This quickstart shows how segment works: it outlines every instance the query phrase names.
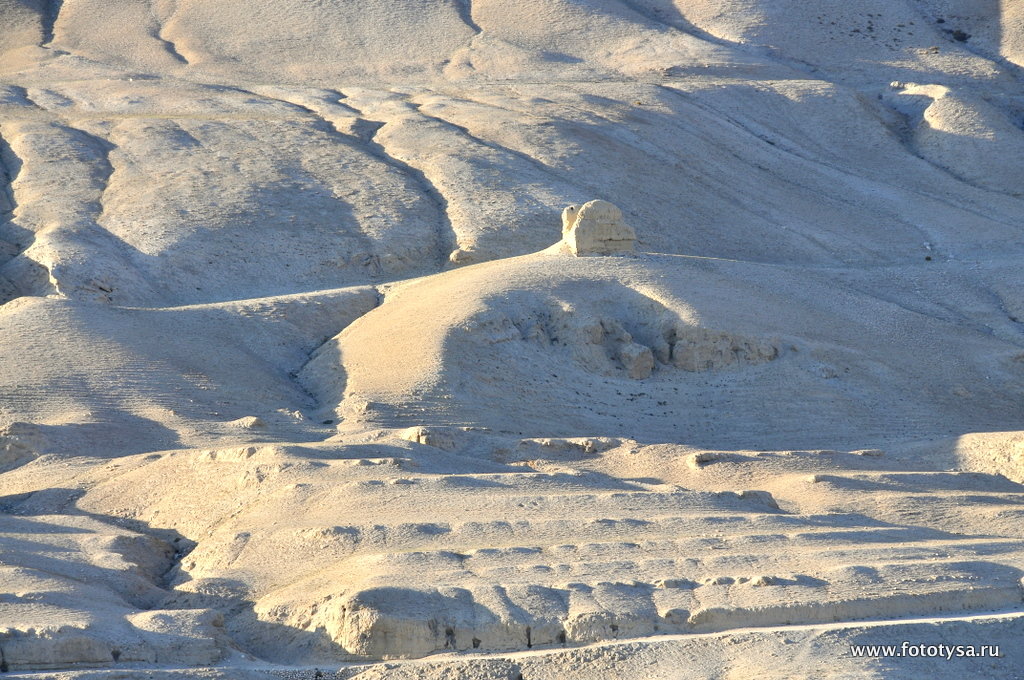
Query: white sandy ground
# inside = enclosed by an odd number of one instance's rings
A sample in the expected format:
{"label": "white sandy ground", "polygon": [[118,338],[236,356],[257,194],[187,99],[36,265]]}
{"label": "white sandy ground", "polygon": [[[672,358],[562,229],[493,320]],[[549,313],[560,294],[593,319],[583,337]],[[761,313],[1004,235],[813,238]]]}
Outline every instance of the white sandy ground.
{"label": "white sandy ground", "polygon": [[[1024,528],[1024,5],[1006,0],[573,0],[244,0],[0,0],[0,666],[19,678],[312,678],[316,667],[345,678],[1006,678],[1024,677]],[[616,203],[640,236],[635,256],[573,258],[556,250],[562,207],[599,197]],[[1000,644],[996,659],[852,658],[850,644]]]}

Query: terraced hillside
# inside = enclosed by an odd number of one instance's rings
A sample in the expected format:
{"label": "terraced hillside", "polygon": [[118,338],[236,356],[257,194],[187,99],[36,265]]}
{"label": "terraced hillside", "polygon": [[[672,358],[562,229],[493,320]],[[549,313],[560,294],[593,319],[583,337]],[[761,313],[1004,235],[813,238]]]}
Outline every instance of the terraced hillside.
{"label": "terraced hillside", "polygon": [[[1021,666],[1024,468],[1024,89],[1024,10],[1009,1],[904,0],[802,3],[785,0],[328,0],[323,2],[154,0],[0,0],[0,669],[34,677],[299,677],[321,671],[348,678],[1017,677]],[[563,207],[609,200],[636,234],[635,249],[577,257],[559,242]],[[1000,644],[996,658],[854,657],[850,644]]]}

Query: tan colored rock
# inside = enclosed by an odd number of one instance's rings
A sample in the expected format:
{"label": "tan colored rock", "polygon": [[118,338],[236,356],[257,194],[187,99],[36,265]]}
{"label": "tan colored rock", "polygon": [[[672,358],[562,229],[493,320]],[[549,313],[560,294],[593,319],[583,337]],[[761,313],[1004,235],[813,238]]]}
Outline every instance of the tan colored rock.
{"label": "tan colored rock", "polygon": [[770,492],[762,490],[743,490],[737,492],[738,498],[745,500],[751,500],[774,509],[779,509],[779,505]]}
{"label": "tan colored rock", "polygon": [[766,340],[742,337],[724,332],[679,325],[671,335],[671,361],[674,366],[683,370],[693,372],[701,372],[725,369],[729,367],[761,364],[776,359],[779,353],[778,349],[773,343]]}
{"label": "tan colored rock", "polygon": [[454,267],[461,267],[486,261],[495,257],[494,254],[488,251],[483,251],[473,248],[460,248],[455,249],[449,254],[448,259],[449,264]]}
{"label": "tan colored rock", "polygon": [[261,418],[254,416],[245,416],[229,422],[228,425],[240,429],[262,429],[266,427],[266,423]]}
{"label": "tan colored rock", "polygon": [[654,358],[653,354],[649,348],[636,342],[629,342],[621,347],[619,353],[619,357],[630,378],[637,379],[644,379],[650,376],[654,366]]}
{"label": "tan colored rock", "polygon": [[714,461],[718,458],[717,454],[710,452],[701,452],[690,455],[688,458],[688,465],[694,469],[698,469],[707,463]]}
{"label": "tan colored rock", "polygon": [[569,206],[562,213],[563,241],[571,253],[576,256],[591,255],[608,255],[633,252],[636,236],[633,229],[625,223],[621,211],[614,205],[604,200],[592,200],[581,207]]}
{"label": "tan colored rock", "polygon": [[414,426],[402,431],[400,437],[405,440],[448,451],[456,449],[456,442],[451,432],[443,429],[431,428],[420,426]]}

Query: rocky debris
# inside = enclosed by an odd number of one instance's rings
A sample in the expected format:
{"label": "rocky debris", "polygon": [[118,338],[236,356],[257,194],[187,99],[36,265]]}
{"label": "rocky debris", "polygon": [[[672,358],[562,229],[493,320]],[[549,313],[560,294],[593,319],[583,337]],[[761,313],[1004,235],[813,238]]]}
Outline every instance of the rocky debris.
{"label": "rocky debris", "polygon": [[713,452],[698,452],[688,456],[688,465],[694,469],[699,469],[708,463],[718,459],[718,455]]}
{"label": "rocky debris", "polygon": [[776,341],[757,337],[747,337],[720,330],[703,328],[679,321],[672,312],[665,310],[644,314],[640,320],[591,315],[577,308],[552,305],[546,310],[513,316],[495,313],[480,317],[467,327],[491,345],[518,340],[550,347],[564,347],[588,370],[608,376],[623,372],[630,378],[640,380],[650,377],[659,365],[695,372],[718,371],[765,363],[777,359],[779,352]]}
{"label": "rocky debris", "polygon": [[475,259],[472,252],[468,250],[460,248],[457,248],[450,253],[448,259],[451,264],[456,265],[462,265],[475,263]]}
{"label": "rocky debris", "polygon": [[635,342],[629,342],[620,346],[619,353],[619,358],[629,377],[635,379],[643,379],[649,377],[654,367],[654,357],[650,348]]}
{"label": "rocky debris", "polygon": [[685,579],[673,578],[668,578],[666,579],[657,579],[653,584],[655,588],[668,589],[684,589],[682,588],[692,589],[698,585],[694,582]]}
{"label": "rocky debris", "polygon": [[535,450],[539,449],[550,455],[551,453],[574,458],[584,455],[594,455],[606,451],[622,444],[622,439],[608,437],[586,437],[582,438],[548,438],[524,439],[519,442],[519,448]]}
{"label": "rocky debris", "polygon": [[678,324],[667,332],[666,345],[670,348],[665,362],[686,371],[699,372],[718,370],[733,366],[754,365],[771,361],[778,357],[779,351],[774,343],[762,339],[746,338],[725,332]]}
{"label": "rocky debris", "polygon": [[464,248],[460,247],[453,250],[448,257],[448,264],[453,267],[459,267],[488,261],[499,257],[491,251],[468,247]]}
{"label": "rocky debris", "polygon": [[400,437],[405,440],[449,451],[456,449],[456,441],[453,433],[445,429],[430,428],[421,426],[413,426],[401,432]]}
{"label": "rocky debris", "polygon": [[633,252],[636,238],[635,231],[624,222],[621,210],[611,203],[601,200],[593,200],[580,207],[570,205],[562,211],[562,241],[569,252],[575,256],[596,255],[609,255]]}

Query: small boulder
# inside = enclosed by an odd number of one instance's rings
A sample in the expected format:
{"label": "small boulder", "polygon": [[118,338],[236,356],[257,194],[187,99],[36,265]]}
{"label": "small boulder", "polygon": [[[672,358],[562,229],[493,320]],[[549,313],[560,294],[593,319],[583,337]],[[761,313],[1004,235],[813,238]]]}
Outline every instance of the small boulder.
{"label": "small boulder", "polygon": [[601,200],[592,200],[581,207],[569,206],[562,212],[562,241],[567,250],[575,256],[633,253],[636,239],[635,231],[624,222],[621,210],[611,203]]}
{"label": "small boulder", "polygon": [[227,424],[232,427],[240,429],[256,430],[266,428],[266,423],[261,418],[254,416],[245,416],[229,422]]}
{"label": "small boulder", "polygon": [[455,438],[451,432],[445,429],[431,428],[420,426],[414,426],[402,431],[399,436],[405,440],[448,451],[454,450],[457,445]]}
{"label": "small boulder", "polygon": [[713,452],[705,451],[692,454],[687,459],[689,467],[695,469],[699,469],[706,464],[718,459],[718,455]]}
{"label": "small boulder", "polygon": [[773,509],[780,509],[778,504],[770,492],[761,490],[743,490],[737,492],[737,496],[741,499],[755,502]]}
{"label": "small boulder", "polygon": [[654,367],[654,356],[649,348],[635,342],[629,342],[621,347],[619,351],[619,357],[630,378],[637,379],[644,379],[650,376]]}

